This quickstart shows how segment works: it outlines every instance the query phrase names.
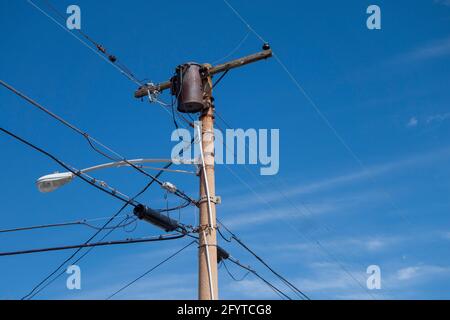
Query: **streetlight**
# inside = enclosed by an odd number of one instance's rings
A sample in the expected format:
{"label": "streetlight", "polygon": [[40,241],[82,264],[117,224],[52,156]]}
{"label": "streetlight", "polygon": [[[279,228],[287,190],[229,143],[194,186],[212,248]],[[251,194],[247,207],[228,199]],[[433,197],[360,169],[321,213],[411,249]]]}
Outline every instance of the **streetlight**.
{"label": "streetlight", "polygon": [[[45,193],[53,192],[60,187],[67,184],[71,182],[76,175],[70,172],[66,172],[62,173],[56,173],[43,176],[39,178],[36,182],[37,187],[40,192]],[[78,172],[81,174],[101,169],[117,167],[128,166],[131,164],[156,163],[169,163],[173,160],[163,159],[136,159],[132,160],[122,161],[108,163],[87,168]],[[188,164],[193,164],[193,161],[181,161],[181,163]],[[178,170],[170,170],[176,172],[182,172],[184,171]],[[186,170],[185,173],[189,173]]]}
{"label": "streetlight", "polygon": [[62,173],[57,173],[46,175],[38,179],[36,183],[39,191],[43,193],[47,193],[51,192],[64,185],[72,181],[72,180],[74,176],[71,172],[66,172]]}

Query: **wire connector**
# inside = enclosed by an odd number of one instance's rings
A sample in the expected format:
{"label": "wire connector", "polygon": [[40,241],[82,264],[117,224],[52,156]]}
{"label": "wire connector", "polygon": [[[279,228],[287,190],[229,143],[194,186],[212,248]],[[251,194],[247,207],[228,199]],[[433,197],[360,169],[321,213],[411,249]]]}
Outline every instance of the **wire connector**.
{"label": "wire connector", "polygon": [[177,187],[173,184],[169,182],[165,182],[160,186],[164,189],[169,192],[174,194],[178,191]]}

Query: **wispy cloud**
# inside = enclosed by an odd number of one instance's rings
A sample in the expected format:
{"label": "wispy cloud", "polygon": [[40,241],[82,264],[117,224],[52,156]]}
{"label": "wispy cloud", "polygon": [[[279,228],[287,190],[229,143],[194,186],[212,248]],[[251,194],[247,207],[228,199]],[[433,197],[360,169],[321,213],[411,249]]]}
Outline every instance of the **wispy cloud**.
{"label": "wispy cloud", "polygon": [[[302,184],[290,184],[281,189],[272,186],[270,191],[260,193],[261,197],[268,202],[284,200],[286,198],[296,197],[302,195],[309,195],[326,190],[340,187],[356,183],[399,170],[405,170],[412,167],[426,164],[450,155],[450,148],[441,148],[443,149],[432,150],[427,153],[415,154],[393,161],[367,167],[366,170],[361,170],[318,180]],[[233,198],[233,207],[254,206],[254,202],[248,201],[248,195],[242,196],[238,195]]]}
{"label": "wispy cloud", "polygon": [[450,8],[450,0],[434,0],[435,3],[440,5],[449,6]]}
{"label": "wispy cloud", "polygon": [[426,121],[428,125],[429,124],[434,123],[439,123],[448,120],[450,120],[450,112],[448,113],[435,114],[428,117]]}
{"label": "wispy cloud", "polygon": [[442,122],[450,120],[450,112],[446,112],[448,113],[439,113],[421,117],[414,116],[409,119],[406,125],[409,128],[414,128],[419,126],[420,125],[426,126],[436,124],[441,124]]}
{"label": "wispy cloud", "polygon": [[317,298],[336,299],[349,299],[366,300],[384,298],[380,292],[370,291],[366,286],[366,282],[367,276],[365,268],[358,269],[350,267],[346,269],[338,268],[335,264],[324,262],[316,262],[309,265],[311,270],[312,268],[313,273],[307,277],[298,277],[295,282],[298,286],[313,296],[317,296]]}
{"label": "wispy cloud", "polygon": [[390,63],[411,63],[433,59],[450,56],[450,36],[448,38],[437,40],[416,48],[410,51],[400,55],[394,58]]}
{"label": "wispy cloud", "polygon": [[[371,236],[356,238],[357,237],[336,238],[325,240],[321,240],[321,245],[325,247],[331,247],[335,250],[346,253],[351,252],[359,252],[366,254],[369,252],[378,252],[393,248],[395,246],[406,242],[409,238],[398,236],[385,236],[379,235],[377,236]],[[313,243],[308,243],[302,242],[294,243],[279,244],[275,245],[273,251],[276,252],[282,252],[285,254],[290,252],[298,255],[299,251],[305,252],[308,251],[313,252],[317,251],[317,246]]]}
{"label": "wispy cloud", "polygon": [[[267,208],[263,207],[258,207],[254,204],[248,208],[243,204],[244,210],[234,210],[224,209],[222,213],[225,217],[224,224],[233,228],[240,228],[248,226],[252,228],[257,224],[262,224],[281,219],[292,222],[300,218],[305,222],[310,222],[310,220],[319,215],[328,214],[336,212],[343,212],[352,213],[352,209],[359,208],[363,205],[373,203],[387,197],[383,193],[375,191],[363,191],[345,195],[327,197],[323,197],[314,201],[303,202],[297,205],[292,205],[291,203],[279,204],[275,206]],[[271,194],[264,194],[264,199],[270,199]],[[233,216],[227,217],[228,212],[232,212]]]}
{"label": "wispy cloud", "polygon": [[418,125],[418,121],[417,117],[411,117],[408,122],[407,125],[407,127],[416,127]]}
{"label": "wispy cloud", "polygon": [[432,265],[421,265],[419,266],[411,266],[403,268],[397,271],[396,276],[397,280],[402,281],[406,281],[410,282],[413,280],[417,281],[428,280],[431,278],[438,276],[450,276],[450,267],[444,267]]}

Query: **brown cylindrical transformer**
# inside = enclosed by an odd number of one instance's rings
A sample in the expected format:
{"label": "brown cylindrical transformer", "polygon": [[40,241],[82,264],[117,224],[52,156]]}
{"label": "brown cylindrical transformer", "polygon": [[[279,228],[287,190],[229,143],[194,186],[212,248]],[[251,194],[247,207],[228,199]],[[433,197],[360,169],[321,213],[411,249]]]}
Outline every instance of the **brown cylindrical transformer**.
{"label": "brown cylindrical transformer", "polygon": [[176,75],[172,80],[173,89],[172,92],[177,98],[178,102],[178,111],[185,113],[197,113],[204,109],[203,92],[203,81],[201,75],[201,70],[202,66],[196,63],[187,63],[177,68]]}

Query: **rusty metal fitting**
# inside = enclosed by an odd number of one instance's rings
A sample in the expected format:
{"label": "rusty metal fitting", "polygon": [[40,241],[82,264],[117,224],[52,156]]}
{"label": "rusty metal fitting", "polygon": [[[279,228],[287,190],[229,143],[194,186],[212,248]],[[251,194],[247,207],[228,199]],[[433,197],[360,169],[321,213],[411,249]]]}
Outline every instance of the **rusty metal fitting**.
{"label": "rusty metal fitting", "polygon": [[[210,201],[214,203],[215,204],[221,204],[221,197],[219,196],[210,196]],[[207,202],[207,196],[203,196],[199,199],[198,204],[203,204],[201,203]]]}

